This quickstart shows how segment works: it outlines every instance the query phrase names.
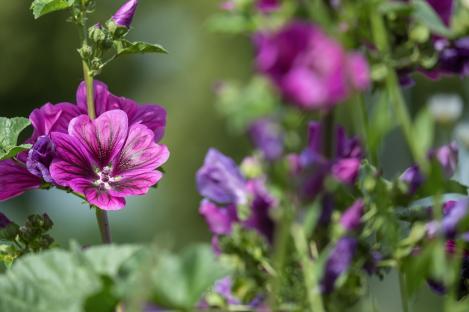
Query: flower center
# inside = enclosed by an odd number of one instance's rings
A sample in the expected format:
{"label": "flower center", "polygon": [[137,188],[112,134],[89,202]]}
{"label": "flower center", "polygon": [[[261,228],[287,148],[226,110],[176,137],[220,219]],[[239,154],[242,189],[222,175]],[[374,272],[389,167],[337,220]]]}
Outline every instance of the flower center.
{"label": "flower center", "polygon": [[96,169],[97,178],[94,183],[94,184],[102,189],[106,190],[110,190],[111,188],[111,183],[116,182],[121,178],[119,177],[113,177],[112,174],[112,167],[108,165],[101,170]]}

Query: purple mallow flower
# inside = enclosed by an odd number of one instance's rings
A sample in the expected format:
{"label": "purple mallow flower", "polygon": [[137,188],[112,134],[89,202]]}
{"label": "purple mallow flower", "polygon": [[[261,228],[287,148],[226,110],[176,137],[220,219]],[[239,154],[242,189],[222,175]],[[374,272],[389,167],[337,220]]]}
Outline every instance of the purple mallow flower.
{"label": "purple mallow flower", "polygon": [[340,223],[345,230],[352,231],[358,229],[361,224],[361,220],[364,210],[365,206],[364,205],[364,201],[361,199],[359,199],[353,203],[353,205],[344,212],[340,219]]}
{"label": "purple mallow flower", "polygon": [[340,159],[332,166],[331,171],[332,174],[336,179],[345,184],[354,184],[357,179],[361,163],[361,160],[356,158],[348,158],[344,159]]}
{"label": "purple mallow flower", "polygon": [[[210,149],[205,159],[204,165],[197,173],[197,183],[199,191],[205,198],[200,205],[199,211],[206,221],[209,226],[210,230],[215,236],[220,235],[230,235],[234,224],[238,224],[247,229],[251,229],[256,231],[265,237],[269,241],[273,241],[274,223],[270,216],[270,209],[276,205],[276,201],[268,191],[265,186],[265,181],[261,178],[246,180],[233,160],[214,149]],[[244,222],[240,220],[237,209],[238,205],[249,205],[250,210],[250,214]],[[219,248],[217,239],[211,241],[215,249]]]}
{"label": "purple mallow flower", "polygon": [[368,65],[364,58],[356,53],[350,55],[346,53],[339,43],[330,38],[317,27],[305,22],[296,21],[289,24],[275,33],[259,33],[255,35],[254,40],[257,49],[256,62],[258,70],[269,77],[278,88],[285,99],[305,109],[327,109],[346,99],[352,90],[363,90],[367,88],[370,82]]}
{"label": "purple mallow flower", "polygon": [[89,203],[105,210],[116,210],[125,207],[125,197],[133,195],[142,195],[148,192],[149,188],[157,183],[162,178],[162,172],[155,170],[166,162],[169,156],[169,152],[166,146],[156,144],[153,131],[141,124],[129,125],[128,115],[123,110],[114,110],[103,113],[96,120],[91,120],[85,114],[75,118],[70,122],[68,134],[57,132],[51,134],[52,140],[56,147],[57,154],[50,167],[51,176],[57,184],[68,187],[74,191],[84,195]]}
{"label": "purple mallow flower", "polygon": [[[43,181],[53,182],[48,172],[51,154],[46,149],[54,149],[51,145],[45,144],[46,140],[42,137],[55,133],[68,133],[70,121],[78,116],[87,114],[86,95],[86,87],[84,81],[77,90],[77,105],[69,103],[60,103],[55,105],[48,103],[33,111],[29,118],[33,126],[33,134],[26,142],[34,145],[29,154],[26,152],[20,153],[17,157],[21,162],[10,160],[0,161],[0,200],[6,200],[21,194],[27,190],[39,188]],[[122,97],[117,97],[110,93],[106,84],[95,80],[94,85],[94,96],[96,112],[98,116],[110,110],[120,109],[126,113],[130,126],[140,124],[153,131],[155,142],[159,142],[163,137],[166,123],[166,111],[161,106],[149,104],[139,106],[135,101]]]}
{"label": "purple mallow flower", "polygon": [[242,175],[238,167],[234,161],[217,150],[212,148],[209,151],[206,156],[203,167],[198,170],[196,177],[199,193],[212,201],[221,204],[246,204],[248,199],[247,196],[246,180]]}
{"label": "purple mallow flower", "polygon": [[28,171],[34,175],[41,178],[45,181],[50,183],[54,182],[51,176],[49,171],[49,167],[55,155],[55,148],[53,144],[49,135],[44,135],[39,137],[33,147],[29,150],[28,157],[26,164]]}
{"label": "purple mallow flower", "polygon": [[456,201],[452,201],[446,202],[443,206],[443,211],[444,215],[442,221],[434,220],[427,224],[427,232],[430,237],[433,237],[439,234],[443,234],[447,239],[453,239],[457,237],[460,231],[459,227],[462,221],[466,219],[469,214],[469,198],[464,198]]}
{"label": "purple mallow flower", "polygon": [[453,12],[454,4],[454,0],[426,0],[427,2],[434,10],[439,16],[445,25],[449,27],[451,19]]}
{"label": "purple mallow flower", "polygon": [[357,242],[355,238],[349,237],[343,237],[338,240],[327,261],[325,267],[324,275],[321,282],[321,291],[326,294],[330,293],[334,290],[335,282],[341,275],[347,271],[351,264],[357,248]]}
{"label": "purple mallow flower", "polygon": [[282,156],[284,146],[283,145],[283,132],[280,125],[276,122],[270,119],[264,118],[266,119],[260,119],[251,124],[249,131],[250,137],[254,144],[262,153],[266,159],[271,160],[275,160]]}
{"label": "purple mallow flower", "polygon": [[119,26],[129,28],[131,24],[137,8],[138,4],[138,0],[130,0],[120,7],[112,17],[112,20]]}

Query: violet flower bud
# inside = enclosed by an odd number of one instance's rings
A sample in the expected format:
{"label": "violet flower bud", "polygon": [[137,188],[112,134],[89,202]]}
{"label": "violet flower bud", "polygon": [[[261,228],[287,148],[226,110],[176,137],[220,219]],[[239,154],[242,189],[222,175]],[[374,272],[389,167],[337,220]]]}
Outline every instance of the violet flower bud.
{"label": "violet flower bud", "polygon": [[246,182],[235,162],[230,158],[221,153],[218,150],[211,148],[206,156],[203,167],[199,169],[196,176],[199,193],[203,196],[211,200],[220,204],[247,204],[247,195]]}
{"label": "violet flower bud", "polygon": [[345,159],[341,159],[336,162],[331,168],[332,174],[336,179],[345,184],[351,185],[355,183],[358,177],[361,161],[355,158],[349,158]]}
{"label": "violet flower bud", "polygon": [[407,194],[411,195],[414,194],[423,183],[424,181],[424,177],[421,172],[420,168],[416,165],[414,165],[405,170],[401,176],[400,175],[400,180],[408,184],[408,189]]}
{"label": "violet flower bud", "polygon": [[341,237],[338,241],[335,247],[332,251],[326,263],[325,268],[325,272],[321,282],[321,291],[326,294],[330,293],[334,290],[334,286],[336,281],[341,275],[347,271],[351,264],[357,248],[357,242],[355,238],[349,237]]}
{"label": "violet flower bud", "polygon": [[137,8],[138,4],[138,0],[129,0],[117,10],[115,14],[112,16],[112,20],[119,26],[126,27],[124,28],[129,28],[131,24]]}
{"label": "violet flower bud", "polygon": [[446,177],[452,177],[454,174],[457,166],[458,158],[458,148],[455,142],[445,145],[435,150],[430,152],[430,158],[435,157],[441,165]]}
{"label": "violet flower bud", "polygon": [[344,229],[348,231],[352,231],[358,229],[358,228],[361,224],[361,220],[364,210],[364,202],[362,199],[358,199],[358,200],[354,202],[352,206],[347,209],[341,217],[340,222]]}
{"label": "violet flower bud", "polygon": [[49,167],[55,155],[55,148],[53,143],[49,135],[45,135],[38,137],[37,141],[29,151],[27,161],[26,163],[28,171],[34,175],[43,179],[47,182],[53,183],[54,181],[50,174]]}
{"label": "violet flower bud", "polygon": [[13,222],[7,217],[7,216],[2,213],[0,213],[0,229],[2,229],[6,227],[10,224]]}
{"label": "violet flower bud", "polygon": [[227,235],[231,234],[233,224],[239,221],[237,215],[236,207],[232,205],[225,207],[219,207],[215,204],[207,200],[203,200],[200,206],[199,210],[200,214],[204,217],[208,225],[210,230],[213,234],[220,235]]}

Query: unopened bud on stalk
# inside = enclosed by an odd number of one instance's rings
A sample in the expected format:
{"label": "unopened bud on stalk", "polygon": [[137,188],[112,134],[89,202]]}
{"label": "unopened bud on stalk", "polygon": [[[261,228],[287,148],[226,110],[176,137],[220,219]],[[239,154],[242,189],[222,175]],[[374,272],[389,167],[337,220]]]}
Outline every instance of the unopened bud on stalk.
{"label": "unopened bud on stalk", "polygon": [[136,9],[138,5],[138,0],[129,0],[122,6],[118,10],[112,17],[112,19],[116,24],[117,25],[122,27],[129,28],[131,24],[136,11]]}
{"label": "unopened bud on stalk", "polygon": [[461,116],[463,108],[462,100],[459,96],[455,95],[451,95],[441,94],[432,97],[429,101],[428,105],[430,111],[434,118],[437,123],[444,124],[451,124],[455,122]]}

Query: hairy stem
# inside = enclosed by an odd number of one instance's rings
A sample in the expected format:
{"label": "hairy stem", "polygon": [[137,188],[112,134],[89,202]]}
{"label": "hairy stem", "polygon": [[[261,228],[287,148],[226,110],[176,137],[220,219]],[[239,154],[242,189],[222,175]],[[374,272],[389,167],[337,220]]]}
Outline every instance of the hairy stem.
{"label": "hairy stem", "polygon": [[[82,60],[83,72],[84,80],[86,85],[86,89],[87,107],[88,115],[92,120],[96,118],[96,115],[94,99],[94,79],[93,74],[90,70],[85,60]],[[107,212],[96,207],[96,216],[101,236],[102,241],[104,244],[108,244],[112,242],[109,222],[108,219]],[[86,10],[85,5],[83,0],[82,2],[82,8],[83,12],[81,24],[82,26],[82,46],[87,46],[88,37],[86,21]]]}

